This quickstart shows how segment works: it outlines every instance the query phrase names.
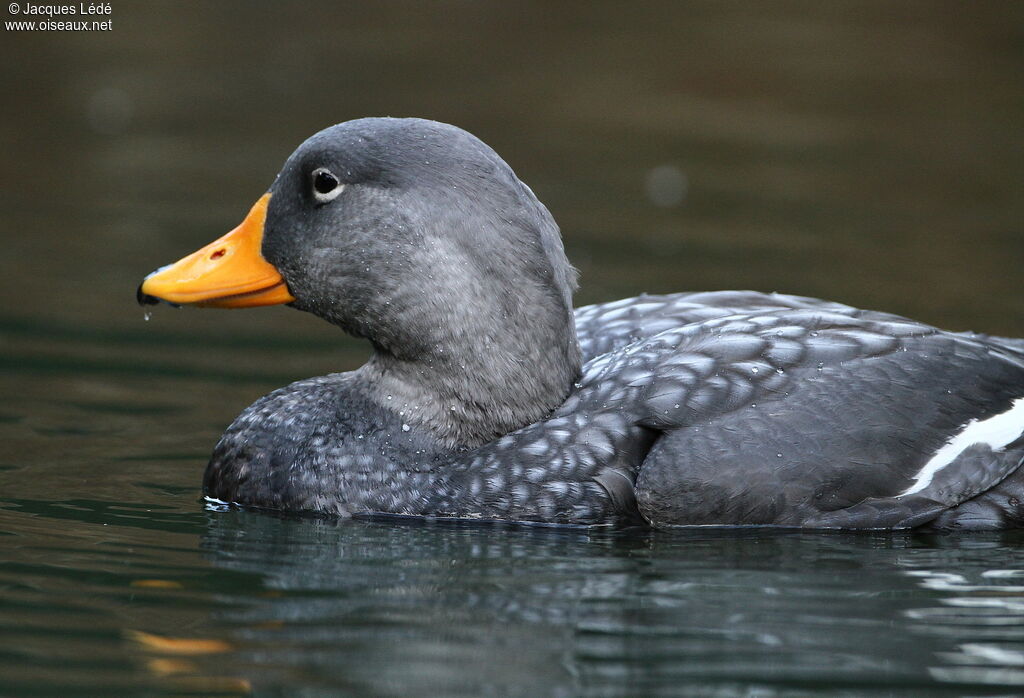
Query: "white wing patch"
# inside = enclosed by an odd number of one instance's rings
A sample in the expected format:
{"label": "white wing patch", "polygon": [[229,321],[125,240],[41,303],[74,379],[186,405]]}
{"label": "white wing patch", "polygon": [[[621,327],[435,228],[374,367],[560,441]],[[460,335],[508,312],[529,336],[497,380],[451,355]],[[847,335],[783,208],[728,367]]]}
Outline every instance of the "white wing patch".
{"label": "white wing patch", "polygon": [[914,484],[899,495],[900,497],[916,493],[926,488],[938,472],[956,460],[961,453],[971,446],[984,443],[994,450],[1001,450],[1024,434],[1024,398],[1017,398],[1008,411],[981,420],[977,419],[967,422],[959,433],[950,438],[932,457],[917,474]]}

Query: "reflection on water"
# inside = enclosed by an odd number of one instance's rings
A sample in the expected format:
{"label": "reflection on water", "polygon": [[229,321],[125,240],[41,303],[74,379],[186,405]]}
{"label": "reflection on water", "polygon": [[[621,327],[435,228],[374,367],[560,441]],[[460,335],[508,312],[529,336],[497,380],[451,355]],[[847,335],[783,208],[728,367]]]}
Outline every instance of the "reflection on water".
{"label": "reflection on water", "polygon": [[[910,609],[905,613],[908,618],[919,622],[914,628],[920,632],[955,640],[957,644],[952,651],[936,653],[944,666],[930,666],[929,673],[936,679],[946,682],[1001,684],[1024,686],[1024,583],[1024,569],[1004,569],[971,570],[966,574],[955,572],[924,569],[909,571],[908,575],[918,578],[924,588],[945,592],[939,606]],[[969,642],[965,642],[965,628],[970,628]],[[991,551],[999,546],[982,544]]]}
{"label": "reflection on water", "polygon": [[756,532],[667,533],[565,530],[468,524],[348,521],[277,517],[236,511],[161,511],[89,501],[45,502],[4,499],[0,522],[15,542],[0,573],[0,599],[5,607],[0,658],[5,692],[42,686],[55,695],[65,688],[118,691],[134,686],[161,691],[285,693],[339,691],[357,695],[477,695],[684,694],[806,695],[821,689],[857,696],[866,692],[1003,694],[1024,684],[1023,537],[1016,533],[967,537],[908,535],[809,535]]}
{"label": "reflection on water", "polygon": [[237,222],[300,140],[330,123],[365,115],[419,115],[457,123],[494,146],[552,209],[582,276],[581,303],[649,292],[740,287],[803,293],[912,315],[954,328],[1024,336],[1024,294],[1020,293],[1024,164],[1024,5],[1013,2],[682,3],[526,2],[251,3],[229,0],[206,4],[112,2],[114,31],[97,34],[4,32],[0,78],[0,231],[0,694],[537,695],[1010,695],[1024,692],[1024,548],[1019,534],[960,537],[606,532],[303,519],[203,510],[198,491],[206,456],[230,418],[259,395],[294,379],[356,367],[368,349],[314,319],[284,308],[234,313],[158,310],[147,323],[132,296],[142,274],[218,236]]}

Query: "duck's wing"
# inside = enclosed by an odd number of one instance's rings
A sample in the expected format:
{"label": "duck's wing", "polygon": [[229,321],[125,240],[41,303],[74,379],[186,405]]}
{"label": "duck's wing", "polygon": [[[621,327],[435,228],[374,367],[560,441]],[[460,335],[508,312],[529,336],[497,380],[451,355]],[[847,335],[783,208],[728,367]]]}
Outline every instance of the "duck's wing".
{"label": "duck's wing", "polygon": [[[839,313],[868,320],[908,322],[903,318],[889,313],[860,309],[840,303],[797,295],[738,290],[687,292],[661,295],[647,294],[611,302],[583,306],[575,310],[576,330],[585,362],[624,347],[633,342],[681,326],[735,315],[780,310],[814,310]],[[998,346],[1008,351],[1024,355],[1024,339],[1000,337],[964,331],[962,336]]]}
{"label": "duck's wing", "polygon": [[841,307],[834,309],[778,309],[737,314],[688,323],[639,340],[587,362],[575,392],[550,417],[451,460],[435,474],[447,480],[437,495],[408,513],[558,523],[595,524],[640,517],[657,526],[700,525],[764,525],[821,528],[894,528],[920,525],[1004,483],[1024,457],[1019,438],[1024,431],[1024,363],[1019,355],[982,339],[948,333],[904,319]]}
{"label": "duck's wing", "polygon": [[1017,355],[1024,356],[1024,339],[1012,338],[973,333],[968,332],[962,334],[964,336],[996,346],[1003,350]]}
{"label": "duck's wing", "polygon": [[[575,312],[576,329],[585,362],[621,348],[638,340],[686,325],[734,315],[786,309],[797,310],[815,310],[859,314],[868,313],[842,304],[813,298],[784,294],[729,290],[655,295],[646,294],[617,301],[580,307]],[[881,317],[893,317],[880,313],[869,313]]]}
{"label": "duck's wing", "polygon": [[660,333],[587,363],[579,392],[559,411],[579,409],[573,399],[597,400],[603,409],[630,413],[637,424],[659,433],[635,478],[639,511],[655,525],[769,525],[848,528],[887,528],[916,526],[994,487],[1015,471],[1024,457],[1024,360],[1011,348],[979,338],[954,334],[892,316],[849,310],[803,309],[743,314],[713,319]]}

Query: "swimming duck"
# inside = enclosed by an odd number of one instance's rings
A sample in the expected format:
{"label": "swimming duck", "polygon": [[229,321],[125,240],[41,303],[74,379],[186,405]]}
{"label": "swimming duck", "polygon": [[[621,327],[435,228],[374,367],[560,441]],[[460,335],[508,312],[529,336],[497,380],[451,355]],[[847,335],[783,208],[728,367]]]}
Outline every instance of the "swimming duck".
{"label": "swimming duck", "polygon": [[337,124],[310,137],[289,157],[271,186],[236,229],[196,252],[147,276],[138,291],[138,302],[237,308],[285,303],[314,314],[373,345],[373,357],[358,370],[299,381],[260,398],[237,417],[217,443],[203,479],[208,498],[247,506],[342,516],[395,515],[586,525],[641,523],[653,526],[772,526],[806,528],[1006,528],[1024,522],[1024,341],[950,332],[897,316],[809,298],[736,291],[646,296],[572,309],[576,279],[550,212],[492,149],[460,128],[423,119],[368,118]]}

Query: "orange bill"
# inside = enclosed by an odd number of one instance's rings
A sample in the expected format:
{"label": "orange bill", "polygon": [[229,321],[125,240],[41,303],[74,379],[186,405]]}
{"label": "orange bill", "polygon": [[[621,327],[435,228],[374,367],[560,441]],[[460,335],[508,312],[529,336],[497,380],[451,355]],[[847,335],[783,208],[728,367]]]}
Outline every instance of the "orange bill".
{"label": "orange bill", "polygon": [[157,299],[176,304],[189,304],[204,307],[233,308],[262,306],[288,303],[295,300],[278,270],[263,258],[261,250],[267,207],[272,194],[268,193],[260,198],[240,225],[229,233],[169,266],[160,269],[146,277],[138,292],[139,303],[155,303]]}

